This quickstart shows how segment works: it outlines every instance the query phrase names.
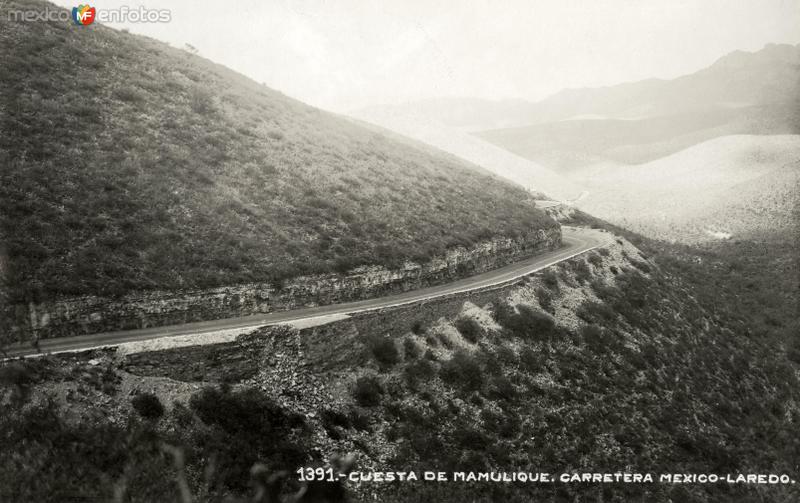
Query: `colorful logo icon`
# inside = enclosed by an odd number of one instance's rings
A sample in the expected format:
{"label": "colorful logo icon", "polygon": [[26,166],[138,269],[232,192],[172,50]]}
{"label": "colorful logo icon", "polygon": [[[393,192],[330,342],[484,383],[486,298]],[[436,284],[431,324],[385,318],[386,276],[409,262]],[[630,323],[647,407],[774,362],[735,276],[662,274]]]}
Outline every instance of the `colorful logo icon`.
{"label": "colorful logo icon", "polygon": [[72,9],[72,17],[75,24],[84,26],[92,24],[95,20],[96,13],[96,9],[87,5],[80,5]]}

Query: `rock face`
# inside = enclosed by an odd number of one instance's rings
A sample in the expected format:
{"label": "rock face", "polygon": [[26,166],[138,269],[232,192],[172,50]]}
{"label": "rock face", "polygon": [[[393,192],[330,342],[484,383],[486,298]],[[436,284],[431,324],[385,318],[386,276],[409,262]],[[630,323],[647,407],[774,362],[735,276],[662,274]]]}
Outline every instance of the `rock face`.
{"label": "rock face", "polygon": [[575,207],[567,204],[562,203],[544,208],[544,210],[548,216],[559,222],[563,222],[572,218],[575,212]]}
{"label": "rock face", "polygon": [[46,338],[219,319],[359,300],[431,286],[497,268],[561,245],[561,228],[539,229],[519,239],[501,238],[483,242],[471,248],[457,248],[424,264],[406,262],[403,267],[395,269],[374,266],[357,268],[346,275],[321,275],[295,278],[279,288],[267,283],[240,285],[203,290],[179,291],[152,291],[129,294],[117,299],[92,296],[66,298],[25,306],[13,306],[6,311],[13,322],[12,333],[14,339],[21,340],[35,336]]}

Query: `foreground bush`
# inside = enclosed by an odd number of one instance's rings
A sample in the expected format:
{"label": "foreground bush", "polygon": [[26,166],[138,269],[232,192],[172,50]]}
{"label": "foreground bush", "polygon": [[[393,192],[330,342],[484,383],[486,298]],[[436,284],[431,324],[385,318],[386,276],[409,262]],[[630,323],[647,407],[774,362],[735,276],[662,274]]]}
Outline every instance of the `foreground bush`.
{"label": "foreground bush", "polygon": [[377,378],[373,376],[362,376],[356,380],[353,392],[353,396],[358,404],[367,407],[375,406],[380,404],[383,393],[383,388]]}
{"label": "foreground bush", "polygon": [[131,401],[133,407],[142,418],[155,420],[161,418],[164,414],[164,408],[161,402],[157,396],[151,393],[142,393],[135,396]]}
{"label": "foreground bush", "polygon": [[467,317],[460,317],[454,323],[454,325],[461,335],[468,341],[474,344],[478,342],[484,333],[483,327],[475,319]]}

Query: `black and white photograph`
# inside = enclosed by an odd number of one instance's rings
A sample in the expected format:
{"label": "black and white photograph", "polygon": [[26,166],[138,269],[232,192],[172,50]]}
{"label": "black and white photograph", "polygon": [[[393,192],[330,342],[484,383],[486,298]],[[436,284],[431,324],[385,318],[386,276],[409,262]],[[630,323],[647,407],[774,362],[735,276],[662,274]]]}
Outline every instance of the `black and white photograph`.
{"label": "black and white photograph", "polygon": [[98,0],[0,0],[0,503],[798,503],[800,495],[800,4],[797,0],[379,0]]}

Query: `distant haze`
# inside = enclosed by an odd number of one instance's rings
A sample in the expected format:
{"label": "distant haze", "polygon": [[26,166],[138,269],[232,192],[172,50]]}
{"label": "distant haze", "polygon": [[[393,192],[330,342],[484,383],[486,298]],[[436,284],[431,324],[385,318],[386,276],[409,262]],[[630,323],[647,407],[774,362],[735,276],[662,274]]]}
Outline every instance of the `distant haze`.
{"label": "distant haze", "polygon": [[[641,1],[498,1],[479,0],[437,3],[421,0],[370,1],[362,0],[251,0],[228,3],[175,0],[171,2],[108,0],[96,5],[98,9],[141,5],[154,9],[170,8],[173,20],[167,24],[116,24],[111,26],[150,36],[181,47],[187,42],[198,48],[200,54],[310,104],[336,111],[345,111],[375,104],[389,104],[438,97],[465,96],[488,99],[540,99],[563,88],[600,86],[654,77],[671,78],[709,65],[719,57],[736,49],[754,51],[769,43],[800,43],[800,2],[792,0],[737,1],[720,0]],[[59,0],[55,3],[71,9],[76,3]]]}

